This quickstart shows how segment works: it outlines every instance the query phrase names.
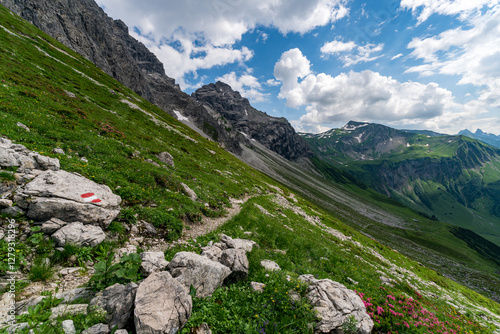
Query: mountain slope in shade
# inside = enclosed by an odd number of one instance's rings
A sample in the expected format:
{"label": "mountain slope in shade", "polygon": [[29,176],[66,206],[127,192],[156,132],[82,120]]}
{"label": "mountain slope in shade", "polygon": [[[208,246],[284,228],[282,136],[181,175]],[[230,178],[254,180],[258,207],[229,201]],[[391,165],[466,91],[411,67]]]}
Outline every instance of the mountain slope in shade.
{"label": "mountain slope in shade", "polygon": [[486,133],[479,129],[477,129],[475,133],[470,132],[472,131],[467,130],[463,130],[458,133],[458,135],[463,135],[471,138],[476,139],[493,146],[500,148],[500,136],[494,135],[495,134]]}
{"label": "mountain slope in shade", "polygon": [[500,179],[500,150],[464,136],[432,136],[406,132],[377,124],[351,122],[339,129],[333,129],[318,135],[302,134],[318,156],[326,161],[344,169],[372,188],[424,213],[455,225],[472,230],[500,246],[500,195],[497,184]]}

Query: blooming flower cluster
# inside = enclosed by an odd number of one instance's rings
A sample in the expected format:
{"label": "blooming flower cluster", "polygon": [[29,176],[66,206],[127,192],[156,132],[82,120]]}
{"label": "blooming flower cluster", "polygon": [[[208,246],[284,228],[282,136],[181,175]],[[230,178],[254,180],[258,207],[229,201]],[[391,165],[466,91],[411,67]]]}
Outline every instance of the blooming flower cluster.
{"label": "blooming flower cluster", "polygon": [[469,320],[452,308],[447,313],[438,315],[438,308],[433,306],[430,302],[425,301],[420,295],[416,295],[419,300],[403,295],[394,295],[386,291],[384,287],[380,287],[382,294],[376,297],[367,297],[364,293],[356,291],[362,300],[366,308],[368,314],[374,322],[374,330],[378,333],[386,333],[390,334],[401,333],[426,333],[455,334],[473,331],[475,333],[481,333],[486,332],[476,323]]}

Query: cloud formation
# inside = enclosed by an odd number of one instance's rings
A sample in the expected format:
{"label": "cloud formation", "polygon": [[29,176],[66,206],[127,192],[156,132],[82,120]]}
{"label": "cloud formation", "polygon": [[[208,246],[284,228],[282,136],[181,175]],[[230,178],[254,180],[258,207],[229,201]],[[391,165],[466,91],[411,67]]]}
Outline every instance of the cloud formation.
{"label": "cloud formation", "polygon": [[217,0],[209,1],[187,0],[180,1],[168,0],[149,0],[147,6],[142,2],[134,0],[97,0],[98,4],[104,7],[110,16],[120,18],[132,27],[137,27],[140,33],[131,30],[136,38],[140,38],[159,58],[164,63],[167,74],[181,81],[181,85],[185,85],[182,79],[186,73],[219,65],[248,60],[251,51],[245,48],[237,49],[233,48],[234,44],[241,39],[243,34],[259,26],[274,27],[284,34],[292,32],[304,34],[318,27],[332,23],[348,15],[349,11],[345,4],[347,0],[313,0],[309,1],[293,0],[255,0],[251,1],[237,0]]}
{"label": "cloud formation", "polygon": [[320,50],[322,53],[322,57],[326,58],[332,55],[338,55],[339,60],[340,60],[344,63],[344,67],[348,67],[362,62],[369,62],[378,59],[383,55],[372,56],[373,53],[377,53],[383,51],[384,44],[368,44],[361,46],[356,45],[353,41],[345,42],[339,41],[335,40],[337,41],[328,42],[323,45]]}
{"label": "cloud formation", "polygon": [[401,0],[400,7],[411,10],[417,18],[419,24],[427,20],[432,14],[449,15],[458,15],[463,21],[471,15],[477,13],[485,6],[491,7],[499,2],[495,0]]}
{"label": "cloud formation", "polygon": [[435,119],[443,116],[457,107],[451,92],[441,87],[435,83],[423,84],[416,82],[400,82],[390,77],[368,70],[357,72],[351,71],[334,77],[324,73],[315,74],[311,70],[311,64],[299,49],[292,49],[283,53],[280,59],[275,66],[274,72],[276,79],[282,82],[280,97],[286,100],[287,106],[294,108],[305,106],[307,113],[300,118],[301,128],[322,127],[328,124],[353,120],[363,120],[379,122],[400,123],[424,122],[429,119]]}
{"label": "cloud formation", "polygon": [[500,56],[500,9],[498,7],[469,21],[470,29],[459,28],[447,30],[436,36],[424,38],[415,38],[408,44],[408,48],[413,50],[410,56],[422,60],[424,64],[409,68],[406,72],[416,72],[423,76],[441,74],[459,77],[458,85],[470,84],[479,88],[480,92],[478,98],[468,104],[468,108],[483,112],[492,107],[500,108],[500,64],[498,60]]}

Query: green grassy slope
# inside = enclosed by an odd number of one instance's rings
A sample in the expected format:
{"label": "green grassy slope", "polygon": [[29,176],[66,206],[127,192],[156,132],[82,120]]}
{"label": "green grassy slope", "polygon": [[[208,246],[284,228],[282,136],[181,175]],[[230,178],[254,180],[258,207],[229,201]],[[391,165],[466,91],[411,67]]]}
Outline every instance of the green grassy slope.
{"label": "green grassy slope", "polygon": [[[296,204],[288,190],[277,196],[274,181],[247,166],[215,144],[203,138],[103,73],[86,60],[0,7],[0,134],[37,152],[60,159],[62,169],[79,173],[99,183],[106,184],[123,198],[122,211],[118,221],[123,224],[133,224],[136,219],[144,219],[156,225],[166,239],[177,239],[184,226],[199,222],[202,216],[221,216],[230,198],[251,194],[257,196],[245,204],[241,213],[219,230],[193,241],[187,249],[200,251],[199,245],[217,239],[216,233],[223,231],[234,237],[248,237],[243,231],[252,232],[251,237],[261,246],[250,254],[250,280],[261,281],[276,289],[257,297],[250,295],[249,281],[218,290],[212,299],[196,300],[189,328],[206,320],[215,333],[247,332],[258,333],[265,324],[279,323],[281,331],[302,333],[314,315],[306,305],[296,308],[287,295],[299,274],[309,273],[334,279],[359,292],[375,306],[387,308],[386,299],[389,294],[401,300],[411,296],[418,305],[434,312],[438,322],[447,328],[462,328],[475,333],[492,333],[492,321],[500,322],[500,309],[498,304],[430,270],[347,226],[350,216],[341,214],[334,219],[335,210],[326,213],[301,197]],[[376,332],[385,333],[391,330],[401,330],[401,321],[387,313],[376,316]],[[258,262],[265,258],[273,259],[282,266],[283,272],[266,277]],[[155,155],[164,151],[171,152],[176,167],[156,166],[147,160],[162,164]],[[181,183],[185,183],[197,193],[198,201],[189,199]],[[396,280],[393,287],[381,286],[381,274]],[[66,155],[56,155],[51,152],[56,147],[64,148]],[[333,236],[331,227],[344,234],[345,240]],[[372,220],[353,214],[354,219],[372,224]],[[186,250],[185,245],[169,250],[168,257],[178,250]],[[307,220],[307,215],[319,217],[314,224]],[[263,306],[273,300],[279,303],[267,309]],[[18,121],[29,127],[29,132],[17,126]],[[411,314],[405,313],[403,319],[411,323]],[[304,288],[299,285],[298,290],[303,296]],[[274,250],[285,250],[286,255]],[[256,204],[266,209],[266,214]]]}
{"label": "green grassy slope", "polygon": [[[222,207],[229,203],[228,198],[253,192],[263,179],[215,144],[201,137],[159,109],[146,102],[99,70],[92,63],[73,53],[66,53],[61,45],[33,27],[24,25],[21,33],[16,27],[23,23],[16,16],[3,12],[2,26],[11,32],[2,28],[0,56],[0,100],[1,134],[31,149],[60,159],[62,168],[79,173],[97,182],[107,184],[123,198],[126,212],[139,214],[139,218],[149,219],[168,226],[173,238],[178,237],[183,222],[198,222],[202,214],[216,216],[223,212]],[[158,167],[146,161],[160,162],[155,155],[164,151],[171,153],[174,158],[175,167]],[[181,181],[196,192],[200,201],[194,202],[184,195]],[[57,155],[51,152],[56,146],[64,149],[67,155]],[[25,124],[31,131],[27,132],[17,126],[17,121]],[[84,156],[89,162],[81,161]]]}
{"label": "green grassy slope", "polygon": [[311,144],[316,154],[325,161],[349,173],[374,189],[393,198],[414,209],[454,225],[472,230],[486,239],[500,246],[500,217],[497,203],[500,198],[494,183],[500,180],[500,150],[464,136],[430,136],[402,131],[376,124],[352,122],[343,128],[331,130],[321,135],[304,135],[305,139]]}
{"label": "green grassy slope", "polygon": [[[357,185],[349,180],[342,171],[319,160],[313,160],[313,166],[298,166],[277,155],[256,146],[254,149],[266,168],[255,162],[255,166],[329,213],[364,234],[382,242],[457,281],[497,300],[500,296],[498,265],[491,260],[497,253],[498,246],[487,247],[488,241],[480,237],[475,238],[476,248],[472,248],[451,231],[455,226],[433,219],[425,214],[411,209],[402,204],[371,189]],[[322,170],[323,174],[319,175],[317,170]],[[478,253],[478,248],[485,251]]]}

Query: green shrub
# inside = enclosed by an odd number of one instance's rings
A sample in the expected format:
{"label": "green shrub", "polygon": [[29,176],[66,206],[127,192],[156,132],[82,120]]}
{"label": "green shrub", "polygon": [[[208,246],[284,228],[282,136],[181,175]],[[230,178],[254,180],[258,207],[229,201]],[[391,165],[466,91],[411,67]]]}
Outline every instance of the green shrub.
{"label": "green shrub", "polygon": [[349,316],[344,322],[342,325],[342,330],[343,330],[345,334],[356,334],[357,332],[357,328],[358,322],[355,318],[354,316]]}
{"label": "green shrub", "polygon": [[123,222],[131,224],[135,224],[137,221],[137,219],[135,215],[135,211],[133,208],[129,207],[125,207],[124,209],[123,207],[118,217],[119,220]]}
{"label": "green shrub", "polygon": [[[191,329],[198,327],[201,323],[207,323],[213,332],[222,333],[313,333],[313,328],[309,325],[316,321],[314,313],[304,296],[307,290],[306,286],[293,279],[287,279],[284,273],[270,273],[270,277],[265,281],[266,285],[262,293],[253,291],[248,282],[240,283],[217,289],[211,297],[201,299],[194,297],[193,302],[193,310],[191,318],[181,333],[190,333]],[[291,292],[298,294],[299,299],[295,301],[290,297]]]}
{"label": "green shrub", "polygon": [[91,286],[98,290],[102,290],[116,283],[121,283],[136,282],[140,280],[141,276],[139,272],[140,266],[142,261],[139,254],[135,253],[124,255],[121,259],[119,263],[113,263],[114,253],[109,245],[105,245],[96,250],[98,263],[94,266],[95,272],[90,281]]}
{"label": "green shrub", "polygon": [[0,182],[13,181],[15,181],[15,178],[14,173],[7,172],[3,171],[0,171]]}
{"label": "green shrub", "polygon": [[50,260],[46,257],[39,256],[35,259],[31,267],[29,274],[29,279],[32,281],[45,281],[51,278],[54,274],[54,270],[50,264]]}
{"label": "green shrub", "polygon": [[120,235],[124,235],[126,231],[125,227],[120,222],[114,221],[108,226],[108,231],[116,233]]}
{"label": "green shrub", "polygon": [[172,213],[161,208],[144,208],[141,212],[141,218],[151,223],[157,228],[161,230],[161,233],[165,235],[167,240],[174,240],[180,237],[183,228],[183,224],[181,220],[174,216]]}

